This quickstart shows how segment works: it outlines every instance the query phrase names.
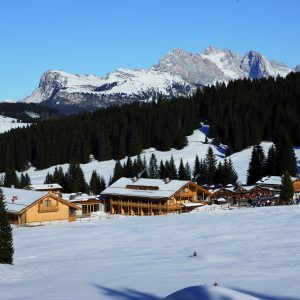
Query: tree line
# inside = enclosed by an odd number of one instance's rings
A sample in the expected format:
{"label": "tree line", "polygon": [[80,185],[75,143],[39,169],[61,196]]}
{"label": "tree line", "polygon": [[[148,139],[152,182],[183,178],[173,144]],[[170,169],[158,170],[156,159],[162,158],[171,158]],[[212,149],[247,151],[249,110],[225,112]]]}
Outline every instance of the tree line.
{"label": "tree line", "polygon": [[247,184],[250,185],[254,184],[263,177],[267,176],[271,176],[282,175],[287,172],[292,176],[297,176],[297,162],[294,150],[290,140],[288,136],[284,135],[275,143],[268,149],[267,157],[265,154],[262,146],[258,144],[253,147],[247,173]]}
{"label": "tree line", "polygon": [[168,160],[158,162],[156,156],[152,152],[148,165],[145,159],[145,156],[143,160],[139,154],[133,161],[129,156],[123,165],[117,160],[110,183],[112,183],[122,177],[136,177],[149,178],[166,179],[164,178],[183,180],[192,180],[196,182],[200,185],[209,185],[218,184],[223,185],[232,184],[236,184],[238,178],[233,166],[230,158],[225,158],[223,162],[217,163],[217,159],[211,147],[208,147],[207,153],[204,159],[201,159],[196,155],[192,168],[188,162],[184,164],[181,158],[178,168],[176,167],[173,156]]}

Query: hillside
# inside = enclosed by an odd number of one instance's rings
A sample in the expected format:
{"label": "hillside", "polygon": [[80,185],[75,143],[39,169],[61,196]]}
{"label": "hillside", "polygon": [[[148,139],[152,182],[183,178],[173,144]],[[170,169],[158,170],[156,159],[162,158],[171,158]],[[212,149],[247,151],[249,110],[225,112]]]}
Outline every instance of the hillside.
{"label": "hillside", "polygon": [[[198,91],[193,97],[185,98],[177,98],[172,101],[160,100],[156,102],[142,103],[136,102],[129,104],[100,109],[92,113],[83,113],[66,117],[48,120],[25,129],[16,129],[9,133],[0,135],[0,171],[4,172],[8,168],[24,171],[30,165],[39,170],[43,170],[52,166],[76,161],[85,164],[89,162],[92,155],[98,161],[120,160],[128,156],[132,157],[150,148],[154,148],[159,151],[166,152],[172,149],[182,150],[187,144],[186,136],[190,135],[202,124],[210,124],[209,136],[215,145],[227,145],[227,154],[240,151],[263,141],[273,142],[277,145],[284,142],[285,146],[291,144],[296,146],[300,145],[300,124],[299,120],[300,104],[299,98],[300,84],[300,73],[291,73],[285,78],[272,78],[256,80],[237,80],[226,85],[222,84],[215,87],[207,87]],[[22,143],[22,148],[18,147]]]}
{"label": "hillside", "polygon": [[[211,144],[204,144],[207,130],[201,129],[204,130],[195,130],[192,135],[188,136],[188,145],[180,150],[173,149],[169,151],[160,151],[150,148],[143,151],[142,156],[145,156],[146,160],[149,161],[151,154],[154,153],[159,162],[162,158],[163,161],[169,160],[172,155],[176,165],[178,168],[181,157],[184,163],[189,162],[190,166],[193,166],[197,154],[200,159],[204,159],[207,152],[208,147],[211,146],[219,161],[223,161],[225,148],[215,146]],[[84,173],[86,181],[90,180],[93,170],[96,170],[99,175],[103,176],[107,184],[113,174],[115,164],[115,160],[99,161],[93,159],[91,162],[85,164],[81,164],[81,167]],[[245,149],[230,156],[238,176],[240,182],[246,183],[248,165],[251,157],[252,147]],[[55,166],[41,170],[36,170],[32,167],[27,171],[31,179],[32,183],[36,184],[44,182],[45,179],[48,172],[52,174],[54,172]],[[265,154],[273,143],[267,142],[262,142],[261,144],[265,152]],[[300,148],[294,148],[298,163],[298,168],[300,168]],[[60,164],[64,171],[65,172],[68,170],[69,164]],[[120,163],[125,163],[126,159],[125,157]],[[134,155],[131,160],[137,157]]]}
{"label": "hillside", "polygon": [[[245,209],[208,211],[199,213],[151,217],[133,217],[86,221],[57,225],[41,226],[33,228],[14,227],[15,260],[13,265],[0,265],[0,280],[1,298],[6,300],[21,299],[41,300],[41,294],[44,299],[102,300],[120,299],[159,300],[176,291],[191,286],[198,286],[198,292],[206,290],[206,299],[250,300],[257,299],[295,299],[299,297],[300,289],[298,276],[300,271],[298,255],[300,250],[298,235],[300,206],[283,206]],[[211,287],[216,281],[221,289]],[[190,257],[194,251],[198,253],[198,257]],[[220,298],[211,298],[218,293]]]}

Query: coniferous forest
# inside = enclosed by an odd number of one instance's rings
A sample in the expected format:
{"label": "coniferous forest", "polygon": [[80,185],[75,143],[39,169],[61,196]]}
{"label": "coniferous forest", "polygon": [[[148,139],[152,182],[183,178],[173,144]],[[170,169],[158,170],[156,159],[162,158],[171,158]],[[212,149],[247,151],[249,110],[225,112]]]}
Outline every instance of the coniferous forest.
{"label": "coniferous forest", "polygon": [[28,128],[16,129],[0,135],[0,172],[10,169],[25,171],[31,164],[39,170],[54,165],[74,161],[82,163],[88,162],[91,154],[99,161],[111,159],[117,160],[140,153],[142,149],[153,147],[163,151],[169,150],[172,146],[181,150],[187,143],[186,136],[192,133],[194,129],[199,128],[201,122],[207,122],[210,126],[209,136],[214,138],[216,144],[222,143],[228,145],[229,153],[241,150],[250,145],[257,144],[263,140],[278,141],[282,135],[288,136],[294,145],[300,145],[300,73],[291,73],[285,78],[270,78],[257,80],[243,79],[215,86],[199,89],[193,97],[175,99],[171,101],[161,99],[157,102],[128,104],[101,109],[91,113],[83,113],[62,118],[43,121]]}

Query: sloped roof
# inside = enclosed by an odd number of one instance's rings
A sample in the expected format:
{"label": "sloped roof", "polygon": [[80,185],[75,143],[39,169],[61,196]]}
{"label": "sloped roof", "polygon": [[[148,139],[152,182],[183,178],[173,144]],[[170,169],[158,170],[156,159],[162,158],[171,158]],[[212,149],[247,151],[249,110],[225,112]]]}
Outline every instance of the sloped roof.
{"label": "sloped roof", "polygon": [[[28,190],[12,188],[7,188],[3,187],[1,188],[5,197],[6,207],[8,212],[18,213],[22,211],[24,209],[28,207],[38,200],[42,198],[48,194],[52,194],[50,195],[66,205],[75,209],[79,209],[79,207],[74,204],[59,197],[54,194],[46,192]],[[14,202],[13,201],[13,197],[15,197],[16,198]]]}
{"label": "sloped roof", "polygon": [[[6,206],[8,211],[11,212],[18,212],[22,210],[47,194],[46,192],[42,192],[36,191],[11,188],[1,187],[3,188],[1,188],[5,197]],[[12,201],[13,197],[17,198],[15,202]]]}
{"label": "sloped roof", "polygon": [[[265,185],[263,184],[270,185],[281,185],[281,183],[282,177],[280,176],[266,176],[268,177],[264,177],[260,180],[255,183],[259,185]],[[293,177],[291,177],[291,180],[294,181],[298,179],[299,178]]]}
{"label": "sloped roof", "polygon": [[62,188],[59,184],[55,183],[51,184],[43,184],[29,185],[30,189],[34,190],[38,190],[40,191],[45,190],[58,189],[62,189]]}
{"label": "sloped roof", "polygon": [[[183,187],[191,181],[179,180],[170,180],[170,182],[166,183],[165,180],[159,179],[154,179],[140,178],[134,182],[131,178],[122,177],[107,188],[103,191],[102,191],[101,195],[116,195],[129,196],[149,198],[154,198],[158,199],[171,197],[171,196]],[[155,187],[159,188],[155,190],[151,190],[141,189],[139,190],[131,188],[125,188],[129,185],[130,186],[138,186]]]}

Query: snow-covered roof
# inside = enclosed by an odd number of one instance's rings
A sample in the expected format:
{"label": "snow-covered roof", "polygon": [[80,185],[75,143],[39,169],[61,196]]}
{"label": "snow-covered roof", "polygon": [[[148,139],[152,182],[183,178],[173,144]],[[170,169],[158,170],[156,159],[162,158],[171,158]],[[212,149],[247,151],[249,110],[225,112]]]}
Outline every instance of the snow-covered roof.
{"label": "snow-covered roof", "polygon": [[[46,192],[42,192],[27,190],[13,188],[9,188],[3,187],[1,188],[5,197],[6,206],[8,211],[11,212],[18,212],[30,205],[37,200],[41,198],[47,194]],[[13,199],[15,199],[14,203]]]}
{"label": "snow-covered roof", "polygon": [[[280,176],[266,176],[268,177],[264,177],[260,180],[256,182],[256,184],[261,185],[281,185],[281,183],[282,177]],[[299,178],[293,177],[291,177],[291,180],[294,181],[298,179]]]}
{"label": "snow-covered roof", "polygon": [[62,189],[62,188],[59,184],[55,183],[51,184],[37,184],[29,185],[30,189],[35,190],[40,190],[38,191],[47,190],[58,189]]}
{"label": "snow-covered roof", "polygon": [[[116,195],[131,196],[149,198],[157,198],[157,199],[170,197],[184,186],[189,183],[189,181],[179,180],[171,180],[167,182],[161,179],[154,179],[140,178],[135,181],[133,179],[129,178],[122,177],[107,188],[100,194],[105,195]],[[148,187],[154,189],[136,189],[133,187]]]}
{"label": "snow-covered roof", "polygon": [[251,185],[247,186],[241,186],[241,187],[237,189],[237,193],[239,189],[241,189],[246,191],[250,191],[256,187],[256,185]]}
{"label": "snow-covered roof", "polygon": [[196,207],[203,206],[203,204],[201,203],[195,203],[189,202],[191,203],[182,203],[183,206],[188,207]]}
{"label": "snow-covered roof", "polygon": [[97,198],[97,196],[93,195],[89,195],[85,193],[71,193],[67,194],[62,194],[61,198],[62,197],[65,201],[66,200],[70,202],[86,201],[88,200]]}

